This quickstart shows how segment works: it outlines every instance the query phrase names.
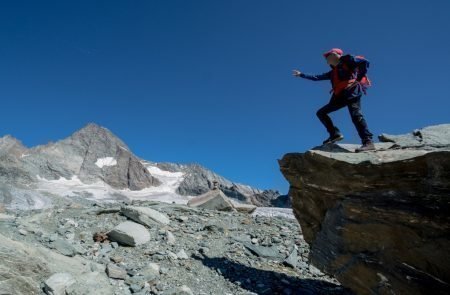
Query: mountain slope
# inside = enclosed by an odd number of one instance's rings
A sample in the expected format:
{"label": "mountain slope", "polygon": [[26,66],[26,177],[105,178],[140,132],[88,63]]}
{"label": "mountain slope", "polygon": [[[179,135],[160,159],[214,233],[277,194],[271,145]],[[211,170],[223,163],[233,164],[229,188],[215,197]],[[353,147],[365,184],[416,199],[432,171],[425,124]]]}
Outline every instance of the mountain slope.
{"label": "mountain slope", "polygon": [[[186,196],[196,196],[207,192],[213,188],[215,182],[217,182],[220,189],[229,197],[243,202],[250,203],[260,206],[269,206],[273,205],[272,203],[280,202],[284,197],[281,197],[279,192],[272,190],[262,190],[243,184],[233,182],[198,164],[184,164],[162,163],[155,164],[159,169],[175,172],[181,172],[184,174],[183,181],[181,181],[176,191],[178,194]],[[285,203],[281,202],[280,207],[284,207]]]}
{"label": "mountain slope", "polygon": [[197,164],[184,165],[171,163],[155,163],[143,160],[135,156],[126,144],[107,129],[95,124],[89,124],[67,138],[56,142],[27,149],[16,139],[10,136],[0,137],[0,201],[12,208],[21,209],[32,209],[47,206],[58,197],[84,197],[90,199],[117,200],[130,199],[155,199],[168,202],[186,203],[189,197],[198,195],[208,191],[216,180],[225,193],[236,201],[266,205],[280,194],[274,191],[264,191],[240,184],[236,184]]}

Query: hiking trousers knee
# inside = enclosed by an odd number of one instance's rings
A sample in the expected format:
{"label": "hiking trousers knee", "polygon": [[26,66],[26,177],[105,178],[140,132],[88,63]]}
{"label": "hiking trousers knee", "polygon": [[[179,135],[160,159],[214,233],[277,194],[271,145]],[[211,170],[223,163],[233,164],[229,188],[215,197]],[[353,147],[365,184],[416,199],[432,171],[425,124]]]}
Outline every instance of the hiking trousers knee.
{"label": "hiking trousers knee", "polygon": [[361,109],[361,95],[348,97],[343,95],[337,96],[333,95],[328,103],[317,111],[317,115],[319,119],[326,128],[331,137],[337,133],[340,133],[339,129],[334,125],[331,119],[328,114],[335,111],[347,106],[353,123],[357,130],[359,136],[363,144],[372,141],[373,134],[369,130],[366,122],[363,116]]}

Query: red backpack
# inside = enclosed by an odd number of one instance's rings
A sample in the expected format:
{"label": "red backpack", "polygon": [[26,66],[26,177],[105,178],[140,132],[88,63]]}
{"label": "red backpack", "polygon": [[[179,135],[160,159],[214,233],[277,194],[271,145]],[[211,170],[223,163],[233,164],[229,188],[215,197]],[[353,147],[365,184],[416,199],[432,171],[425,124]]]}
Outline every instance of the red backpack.
{"label": "red backpack", "polygon": [[[332,74],[333,88],[330,92],[331,92],[337,95],[339,94],[350,85],[355,82],[356,79],[344,80],[339,79],[338,73],[338,69],[336,66],[333,70]],[[340,63],[342,64],[342,68],[347,71],[358,74],[358,67],[354,60],[354,59],[367,60],[362,56],[354,56],[352,59],[352,55],[346,55],[341,58]],[[366,74],[359,83],[362,87],[361,88],[365,95],[366,94],[367,88],[371,86],[371,82]]]}

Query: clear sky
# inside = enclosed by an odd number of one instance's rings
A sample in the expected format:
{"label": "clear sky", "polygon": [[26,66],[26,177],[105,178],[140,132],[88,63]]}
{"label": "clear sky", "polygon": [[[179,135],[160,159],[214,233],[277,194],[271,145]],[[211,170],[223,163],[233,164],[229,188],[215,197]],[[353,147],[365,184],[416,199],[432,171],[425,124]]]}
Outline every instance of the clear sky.
{"label": "clear sky", "polygon": [[[154,161],[197,162],[233,180],[262,188],[274,188],[287,193],[288,185],[279,171],[277,160],[285,153],[306,150],[321,143],[327,134],[315,115],[316,110],[329,100],[329,82],[314,82],[292,77],[291,70],[295,68],[311,73],[321,73],[328,70],[321,53],[330,48],[339,47],[348,53],[361,54],[371,61],[370,76],[374,85],[363,101],[363,110],[372,133],[403,133],[426,125],[450,122],[450,0],[424,1],[271,1],[267,0],[123,1],[17,1],[0,1],[0,136],[11,133],[29,147],[66,137],[89,122],[95,122],[108,128],[124,140],[138,156]],[[331,116],[345,134],[347,142],[360,143],[347,111],[343,109]]]}

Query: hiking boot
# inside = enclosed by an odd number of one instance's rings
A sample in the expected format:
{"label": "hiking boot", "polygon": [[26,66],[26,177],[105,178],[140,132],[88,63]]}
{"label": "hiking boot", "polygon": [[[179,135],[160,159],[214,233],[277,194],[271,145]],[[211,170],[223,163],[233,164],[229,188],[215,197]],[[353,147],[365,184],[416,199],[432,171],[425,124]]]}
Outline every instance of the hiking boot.
{"label": "hiking boot", "polygon": [[375,150],[375,146],[373,142],[367,142],[365,143],[360,147],[355,150],[356,153],[369,151],[373,151]]}
{"label": "hiking boot", "polygon": [[342,134],[338,133],[333,135],[332,135],[322,143],[325,145],[326,144],[334,143],[339,141],[343,139],[345,137]]}

